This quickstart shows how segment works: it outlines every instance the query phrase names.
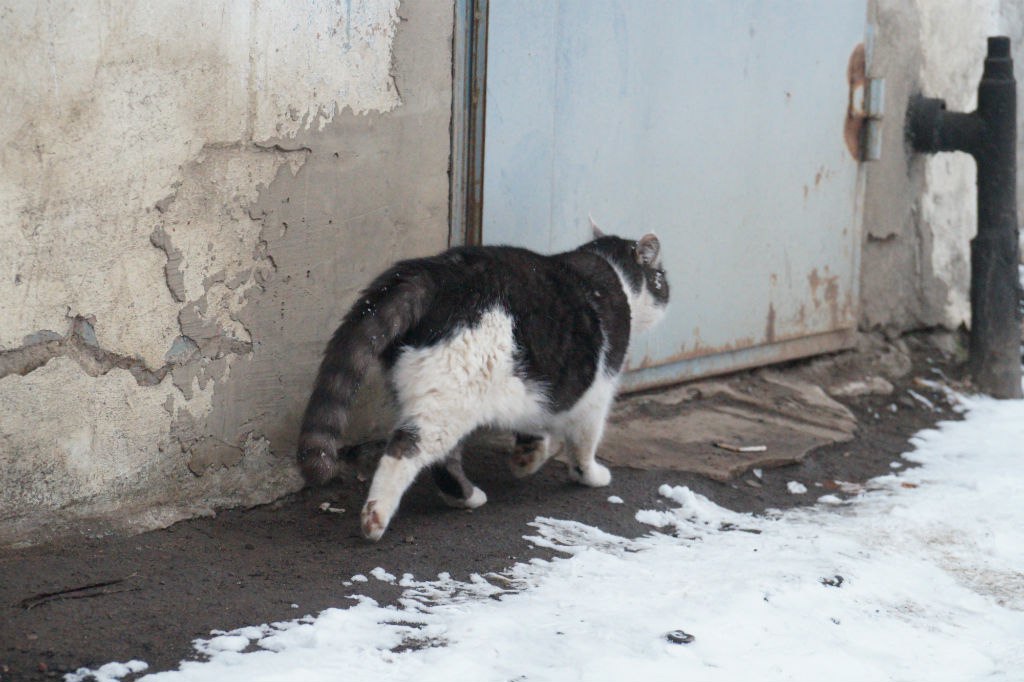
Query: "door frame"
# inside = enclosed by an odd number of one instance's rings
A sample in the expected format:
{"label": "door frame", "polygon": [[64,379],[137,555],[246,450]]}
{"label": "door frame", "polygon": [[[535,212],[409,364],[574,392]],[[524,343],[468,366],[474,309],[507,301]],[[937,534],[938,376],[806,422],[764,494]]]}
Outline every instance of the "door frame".
{"label": "door frame", "polygon": [[451,132],[449,246],[482,244],[483,184],[486,96],[488,0],[455,0],[452,55],[453,71]]}

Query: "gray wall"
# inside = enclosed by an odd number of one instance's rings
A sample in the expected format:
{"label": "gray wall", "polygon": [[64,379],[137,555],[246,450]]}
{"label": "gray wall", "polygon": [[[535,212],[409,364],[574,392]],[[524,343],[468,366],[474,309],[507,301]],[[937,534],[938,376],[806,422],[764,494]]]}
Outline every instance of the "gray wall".
{"label": "gray wall", "polygon": [[[362,283],[396,258],[432,253],[447,245],[452,3],[435,0],[259,3],[247,0],[157,3],[14,3],[0,7],[0,85],[5,107],[0,122],[0,464],[0,544],[29,540],[66,527],[144,529],[226,505],[266,502],[301,485],[291,461],[297,424],[323,345]],[[364,409],[366,429],[381,415]]]}

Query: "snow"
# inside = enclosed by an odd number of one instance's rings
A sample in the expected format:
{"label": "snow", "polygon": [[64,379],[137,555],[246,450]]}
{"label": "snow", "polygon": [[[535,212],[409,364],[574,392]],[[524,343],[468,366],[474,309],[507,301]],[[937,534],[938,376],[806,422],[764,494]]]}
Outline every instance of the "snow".
{"label": "snow", "polygon": [[607,498],[607,502],[614,504],[623,504],[624,500],[620,497],[616,495],[612,495]]}
{"label": "snow", "polygon": [[933,411],[937,408],[931,400],[919,393],[911,389],[908,389],[908,394],[916,400]]}
{"label": "snow", "polygon": [[[965,419],[919,433],[905,459],[921,465],[876,478],[850,501],[826,494],[835,502],[757,516],[727,511],[685,487],[661,485],[665,508],[637,512],[636,518],[658,529],[639,539],[623,538],[575,521],[537,518],[528,541],[560,551],[566,558],[521,562],[505,572],[456,581],[445,573],[430,581],[403,575],[404,593],[397,606],[384,606],[354,594],[352,607],[328,609],[314,617],[223,632],[196,644],[207,660],[182,662],[180,670],[144,676],[148,682],[375,680],[682,680],[720,681],[749,680],[1018,680],[1024,665],[1024,506],[1020,502],[1024,481],[1024,402],[964,398]],[[673,643],[668,637],[677,630],[692,634],[691,643]],[[381,567],[373,576],[392,576]]]}
{"label": "snow", "polygon": [[787,484],[787,488],[790,493],[795,495],[804,494],[807,492],[807,487],[804,485],[796,481],[789,481]]}
{"label": "snow", "polygon": [[125,663],[114,662],[106,664],[95,670],[82,668],[74,673],[65,674],[65,682],[82,682],[86,680],[90,682],[113,682],[129,674],[141,672],[148,668],[148,664],[138,660],[132,660]]}
{"label": "snow", "polygon": [[396,576],[387,572],[383,567],[376,567],[370,572],[373,577],[383,582],[394,583],[396,580]]}

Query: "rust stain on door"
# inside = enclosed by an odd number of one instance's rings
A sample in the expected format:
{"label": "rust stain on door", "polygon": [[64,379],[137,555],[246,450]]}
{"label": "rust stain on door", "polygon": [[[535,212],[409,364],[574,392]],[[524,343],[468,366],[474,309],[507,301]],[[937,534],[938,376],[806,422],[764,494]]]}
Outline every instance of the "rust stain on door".
{"label": "rust stain on door", "polygon": [[867,114],[863,107],[864,95],[864,90],[866,82],[866,57],[864,44],[860,43],[854,49],[850,57],[847,70],[847,77],[849,88],[848,108],[844,128],[844,141],[852,157],[858,161],[862,158],[861,149],[862,127]]}

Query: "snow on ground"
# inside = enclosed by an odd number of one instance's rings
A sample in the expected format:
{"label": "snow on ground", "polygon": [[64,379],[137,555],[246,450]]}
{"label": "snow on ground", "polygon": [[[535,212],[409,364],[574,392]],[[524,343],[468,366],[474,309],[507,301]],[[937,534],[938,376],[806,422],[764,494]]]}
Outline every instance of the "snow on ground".
{"label": "snow on ground", "polygon": [[[406,588],[399,607],[384,607],[356,595],[353,606],[290,622],[244,628],[196,642],[206,661],[182,663],[179,670],[143,677],[149,682],[372,680],[687,680],[1021,680],[1024,658],[1024,402],[965,398],[966,419],[920,433],[906,459],[922,465],[876,479],[852,502],[791,510],[762,517],[729,512],[684,487],[661,486],[664,508],[637,512],[637,519],[656,527],[649,536],[631,541],[573,521],[537,518],[531,541],[564,552],[568,558],[519,564],[505,573],[459,582],[443,574],[436,580],[419,581],[406,574],[399,582]],[[694,636],[692,643],[672,643],[666,635],[679,630]],[[101,679],[113,679],[128,670],[109,666]],[[391,578],[383,568],[373,571],[380,580]]]}

